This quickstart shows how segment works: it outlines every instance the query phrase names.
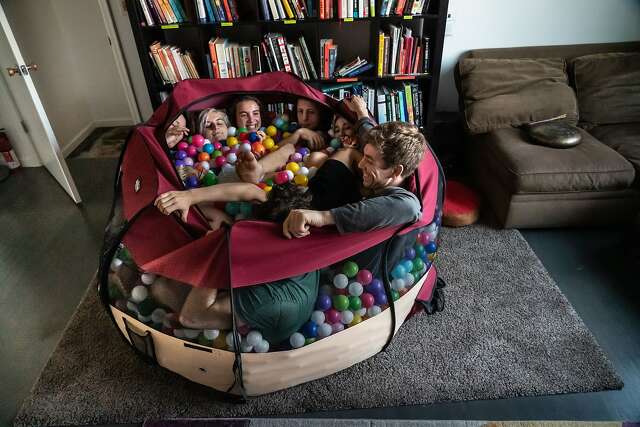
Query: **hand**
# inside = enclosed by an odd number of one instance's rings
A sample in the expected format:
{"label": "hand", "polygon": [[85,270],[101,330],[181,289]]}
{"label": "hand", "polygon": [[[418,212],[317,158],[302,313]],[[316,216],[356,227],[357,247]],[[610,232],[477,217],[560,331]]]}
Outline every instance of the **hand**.
{"label": "hand", "polygon": [[258,131],[256,132],[259,138],[260,142],[262,142],[268,137],[264,131]]}
{"label": "hand", "polygon": [[167,142],[168,148],[172,148],[186,136],[188,135],[189,129],[185,127],[178,125],[171,125],[167,130],[165,136]]}
{"label": "hand", "polygon": [[355,113],[358,119],[369,117],[368,109],[366,103],[362,97],[358,96],[352,96],[349,98],[345,98],[344,101],[345,105],[352,111]]}
{"label": "hand", "polygon": [[187,222],[188,211],[193,202],[190,191],[172,191],[162,194],[155,200],[154,204],[163,214],[168,215],[174,212],[179,212],[183,222]]}
{"label": "hand", "polygon": [[230,225],[233,223],[233,218],[221,210],[216,208],[211,204],[200,203],[199,206],[208,221],[212,231],[218,230],[222,225],[223,223]]}
{"label": "hand", "polygon": [[297,141],[302,140],[306,141],[309,149],[314,150],[319,150],[325,147],[325,143],[324,139],[321,134],[312,130],[305,128],[300,128],[295,131],[294,134]]}
{"label": "hand", "polygon": [[293,237],[300,238],[304,237],[310,234],[310,226],[321,227],[333,223],[333,217],[329,211],[319,211],[299,209],[293,209],[288,215],[283,224],[283,235],[289,239]]}

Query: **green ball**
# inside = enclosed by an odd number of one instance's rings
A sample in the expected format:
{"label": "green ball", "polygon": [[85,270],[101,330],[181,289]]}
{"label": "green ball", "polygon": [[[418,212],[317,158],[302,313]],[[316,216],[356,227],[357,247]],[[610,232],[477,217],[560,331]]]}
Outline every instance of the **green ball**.
{"label": "green ball", "polygon": [[400,297],[400,295],[398,291],[394,289],[392,289],[391,292],[392,300],[395,301],[399,299]]}
{"label": "green ball", "polygon": [[237,215],[240,211],[240,208],[239,203],[235,202],[227,202],[225,206],[225,212],[230,215],[233,216]]}
{"label": "green ball", "polygon": [[416,253],[416,257],[418,257],[426,253],[426,251],[423,245],[419,244],[416,244],[414,247]]}
{"label": "green ball", "polygon": [[424,262],[419,258],[415,258],[413,261],[413,270],[414,272],[418,272],[421,271],[424,266]]}
{"label": "green ball", "polygon": [[347,261],[343,266],[342,273],[346,275],[348,278],[352,278],[356,276],[359,270],[358,266],[355,262],[351,261]]}
{"label": "green ball", "polygon": [[213,342],[212,340],[208,340],[204,335],[200,334],[198,337],[198,344],[209,347],[213,347]]}
{"label": "green ball", "polygon": [[316,340],[316,338],[306,338],[305,340],[305,344],[303,345],[308,345],[314,343]]}
{"label": "green ball", "polygon": [[132,257],[129,251],[126,247],[122,246],[116,252],[116,253],[115,257],[121,259],[125,265],[126,264],[130,265],[134,264]]}
{"label": "green ball", "polygon": [[203,178],[202,182],[204,186],[210,186],[214,185],[218,183],[218,179],[216,175],[212,172],[208,172]]}
{"label": "green ball", "polygon": [[266,180],[265,183],[269,186],[273,187],[274,183],[273,179],[270,178]]}
{"label": "green ball", "polygon": [[211,158],[215,158],[214,159],[218,157],[223,155],[221,151],[220,150],[216,150],[211,154]]}
{"label": "green ball", "polygon": [[241,203],[240,206],[240,212],[243,216],[248,217],[251,215],[252,211],[252,205],[249,203]]}
{"label": "green ball", "polygon": [[146,299],[139,303],[138,306],[138,312],[143,316],[150,316],[153,311],[157,306],[151,298],[146,298]]}
{"label": "green ball", "polygon": [[248,129],[246,127],[242,127],[238,129],[238,133],[244,132],[248,132]]}
{"label": "green ball", "polygon": [[353,311],[358,310],[362,308],[362,304],[361,299],[357,296],[350,296],[349,299],[349,309]]}
{"label": "green ball", "polygon": [[192,136],[189,136],[187,139],[188,143],[191,144],[192,142]]}
{"label": "green ball", "polygon": [[333,306],[336,310],[341,311],[342,311],[346,310],[349,306],[350,302],[348,297],[344,295],[337,295],[333,297]]}

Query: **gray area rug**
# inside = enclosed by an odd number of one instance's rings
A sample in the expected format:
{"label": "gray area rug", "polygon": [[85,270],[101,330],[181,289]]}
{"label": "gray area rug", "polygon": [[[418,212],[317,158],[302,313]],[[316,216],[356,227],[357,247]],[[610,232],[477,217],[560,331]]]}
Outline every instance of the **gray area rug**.
{"label": "gray area rug", "polygon": [[512,230],[494,230],[481,225],[458,229],[444,229],[437,263],[441,276],[448,282],[446,310],[433,316],[419,315],[405,323],[387,350],[351,368],[325,378],[238,404],[225,401],[221,395],[160,368],[147,366],[125,345],[101,307],[91,286],[70,322],[59,344],[16,418],[16,425],[78,424],[139,422],[148,419],[285,415],[316,411],[423,404],[445,401],[455,401],[596,391],[622,388],[622,382],[603,352],[519,232]]}

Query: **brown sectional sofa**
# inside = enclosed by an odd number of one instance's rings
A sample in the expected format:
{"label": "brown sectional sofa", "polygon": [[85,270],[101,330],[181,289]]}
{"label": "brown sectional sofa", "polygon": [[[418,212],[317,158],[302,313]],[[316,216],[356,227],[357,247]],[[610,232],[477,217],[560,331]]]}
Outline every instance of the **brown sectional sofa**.
{"label": "brown sectional sofa", "polygon": [[[468,134],[465,151],[471,175],[484,196],[487,205],[505,228],[557,227],[619,224],[633,221],[640,211],[640,65],[640,42],[473,50],[463,55],[456,70],[456,81]],[[521,124],[553,118],[560,113],[566,114],[566,121],[581,127],[582,142],[576,147],[561,149],[532,144]],[[611,52],[629,52],[620,55]]]}

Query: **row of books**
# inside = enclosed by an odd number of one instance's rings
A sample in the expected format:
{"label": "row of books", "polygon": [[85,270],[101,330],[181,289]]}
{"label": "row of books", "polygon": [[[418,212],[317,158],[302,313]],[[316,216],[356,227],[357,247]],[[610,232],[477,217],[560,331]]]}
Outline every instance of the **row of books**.
{"label": "row of books", "polygon": [[199,74],[195,66],[191,53],[187,52],[183,53],[178,47],[169,45],[163,45],[159,42],[154,42],[150,47],[150,55],[161,78],[164,84],[174,84],[183,80],[195,78],[200,78]]}
{"label": "row of books", "polygon": [[321,79],[327,79],[331,78],[334,74],[337,57],[338,46],[333,43],[333,39],[320,39],[320,53],[321,75]]}
{"label": "row of books", "polygon": [[403,15],[417,15],[427,13],[429,4],[429,0],[383,0],[380,9],[380,16]]}
{"label": "row of books", "polygon": [[260,3],[262,15],[264,20],[299,19],[314,18],[325,19],[340,18],[338,19],[353,18],[375,17],[375,10],[376,0],[334,0],[301,0],[260,0]]}
{"label": "row of books", "polygon": [[140,5],[147,24],[148,25],[167,24],[187,22],[188,18],[182,5],[180,0],[139,0]]}
{"label": "row of books", "polygon": [[232,21],[237,21],[239,18],[236,5],[235,0],[193,0],[194,2],[197,19],[199,23]]}
{"label": "row of books", "polygon": [[197,22],[201,23],[229,21],[237,21],[239,18],[236,5],[236,0],[138,0],[147,26],[191,22]]}
{"label": "row of books", "polygon": [[383,123],[391,121],[403,121],[423,127],[425,116],[422,92],[416,83],[406,83],[396,82],[376,88],[360,83],[352,83],[332,85],[323,87],[323,92],[339,100],[352,95],[358,95],[363,97],[369,110],[373,113],[378,123]]}
{"label": "row of books", "polygon": [[429,68],[429,37],[413,37],[411,27],[400,27],[393,25],[389,25],[389,33],[379,32],[378,39],[378,62],[377,72],[378,76],[390,75],[415,74],[420,74],[427,73]]}

